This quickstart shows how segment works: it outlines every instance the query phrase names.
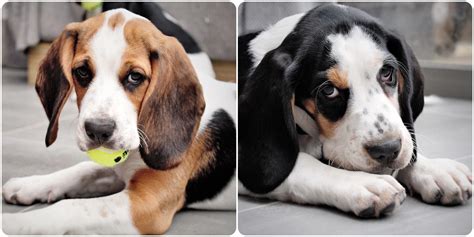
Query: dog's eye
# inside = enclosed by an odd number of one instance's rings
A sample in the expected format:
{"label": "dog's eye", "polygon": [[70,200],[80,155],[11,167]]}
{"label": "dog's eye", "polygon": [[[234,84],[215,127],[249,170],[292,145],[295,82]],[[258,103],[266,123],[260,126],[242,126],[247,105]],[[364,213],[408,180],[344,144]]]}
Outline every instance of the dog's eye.
{"label": "dog's eye", "polygon": [[143,75],[137,72],[130,72],[127,78],[127,83],[135,86],[139,85],[145,78]]}
{"label": "dog's eye", "polygon": [[378,75],[379,79],[380,80],[384,83],[390,86],[394,86],[396,83],[395,77],[393,75],[394,68],[390,66],[386,65],[384,65],[380,70]]}
{"label": "dog's eye", "polygon": [[338,89],[331,85],[324,85],[321,89],[320,91],[325,97],[330,98],[334,98],[338,96],[339,94],[339,93]]}
{"label": "dog's eye", "polygon": [[80,85],[86,87],[92,78],[92,74],[89,68],[85,65],[83,65],[73,70],[73,72],[74,76]]}

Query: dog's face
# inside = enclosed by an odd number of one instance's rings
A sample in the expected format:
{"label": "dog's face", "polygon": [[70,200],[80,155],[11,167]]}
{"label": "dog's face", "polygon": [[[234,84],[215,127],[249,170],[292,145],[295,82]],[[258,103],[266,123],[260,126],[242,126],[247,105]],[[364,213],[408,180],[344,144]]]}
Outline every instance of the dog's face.
{"label": "dog's face", "polygon": [[172,167],[179,163],[181,154],[186,150],[191,141],[204,108],[204,103],[201,90],[193,69],[181,45],[173,38],[165,36],[147,20],[125,10],[112,10],[83,22],[69,24],[63,33],[53,44],[40,69],[37,81],[37,90],[51,123],[46,138],[47,146],[56,139],[58,117],[62,107],[73,88],[77,96],[77,105],[79,109],[79,117],[77,127],[77,139],[79,148],[84,151],[102,146],[113,149],[136,149],[140,147],[140,151],[146,163],[153,168],[162,169]]}
{"label": "dog's face", "polygon": [[304,57],[310,57],[309,61],[324,61],[324,67],[312,67],[301,77],[302,85],[296,91],[295,97],[298,104],[311,115],[319,128],[323,154],[326,159],[335,166],[353,170],[360,170],[370,172],[382,172],[387,169],[397,169],[405,167],[409,162],[413,153],[413,144],[411,136],[400,115],[399,94],[403,88],[404,79],[400,71],[403,70],[396,58],[386,47],[386,43],[383,38],[372,33],[362,26],[352,25],[346,29],[328,34],[320,47],[327,52],[319,54],[310,53]]}

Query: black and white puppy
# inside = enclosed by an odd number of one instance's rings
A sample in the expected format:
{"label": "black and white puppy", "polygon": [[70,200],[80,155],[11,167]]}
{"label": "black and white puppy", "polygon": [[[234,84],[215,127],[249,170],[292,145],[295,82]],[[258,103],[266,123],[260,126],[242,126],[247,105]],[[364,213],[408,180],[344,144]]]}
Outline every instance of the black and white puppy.
{"label": "black and white puppy", "polygon": [[399,35],[383,26],[378,20],[355,8],[331,4],[318,7],[306,13],[287,17],[264,31],[239,37],[239,193],[250,195],[300,203],[329,205],[362,217],[377,217],[391,213],[399,207],[406,197],[404,185],[410,193],[419,194],[425,202],[447,205],[460,204],[471,198],[472,186],[471,172],[465,165],[449,159],[427,159],[416,152],[416,142],[413,124],[423,109],[423,76],[412,50]]}

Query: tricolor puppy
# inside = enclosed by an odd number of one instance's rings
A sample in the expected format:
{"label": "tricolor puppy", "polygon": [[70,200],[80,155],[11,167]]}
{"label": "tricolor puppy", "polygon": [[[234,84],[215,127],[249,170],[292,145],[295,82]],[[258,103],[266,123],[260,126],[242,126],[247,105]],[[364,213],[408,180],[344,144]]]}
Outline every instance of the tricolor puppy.
{"label": "tricolor puppy", "polygon": [[406,196],[404,186],[413,194],[419,194],[425,202],[447,205],[460,204],[471,198],[471,172],[466,166],[455,161],[444,159],[428,159],[418,155],[413,124],[423,109],[423,76],[413,52],[400,36],[384,27],[379,21],[357,9],[338,5],[323,5],[303,14],[287,17],[262,32],[241,36],[239,40],[239,186],[239,193],[301,203],[329,205],[362,217],[377,217],[391,213],[400,206]]}
{"label": "tricolor puppy", "polygon": [[79,111],[77,130],[78,147],[84,151],[101,146],[114,149],[130,149],[130,158],[112,169],[88,161],[52,174],[11,179],[3,187],[3,197],[7,203],[29,205],[35,202],[52,202],[65,199],[45,208],[23,213],[3,214],[3,230],[10,234],[163,234],[169,227],[176,212],[185,207],[220,209],[235,209],[235,84],[215,81],[209,58],[203,52],[188,55],[176,39],[163,34],[148,20],[125,10],[120,9],[109,11],[80,23],[71,23],[53,44],[40,68],[36,84],[37,91],[50,122],[46,137],[46,146],[51,145],[56,139],[60,113],[70,94],[76,92]]}

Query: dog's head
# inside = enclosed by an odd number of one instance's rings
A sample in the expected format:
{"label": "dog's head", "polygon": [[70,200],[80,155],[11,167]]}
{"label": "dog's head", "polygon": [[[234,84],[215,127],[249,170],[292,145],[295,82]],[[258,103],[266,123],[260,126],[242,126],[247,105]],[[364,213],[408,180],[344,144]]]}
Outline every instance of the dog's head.
{"label": "dog's head", "polygon": [[182,153],[188,148],[195,133],[205,106],[200,85],[193,68],[183,48],[175,38],[165,36],[149,21],[128,11],[121,9],[109,11],[80,23],[72,23],[66,26],[65,30],[53,43],[40,67],[36,83],[36,89],[50,122],[46,137],[46,146],[51,145],[57,138],[59,115],[69,95],[74,90],[77,96],[77,105],[79,109],[79,116],[77,128],[77,139],[79,148],[84,151],[102,146],[113,149],[140,149],[140,153],[146,164],[153,168],[162,169],[173,167],[179,163]]}
{"label": "dog's head", "polygon": [[334,165],[346,169],[373,172],[382,172],[388,169],[399,169],[405,167],[416,154],[416,147],[413,124],[423,107],[422,75],[412,51],[400,36],[382,26],[376,19],[357,9],[334,5],[326,5],[314,9],[304,16],[289,35],[283,41],[279,47],[267,53],[251,74],[240,97],[239,116],[240,130],[240,146],[249,156],[262,155],[269,150],[274,163],[287,163],[279,166],[286,167],[285,173],[291,172],[291,161],[298,154],[297,131],[294,119],[293,106],[297,106],[304,110],[317,125],[324,158]]}

